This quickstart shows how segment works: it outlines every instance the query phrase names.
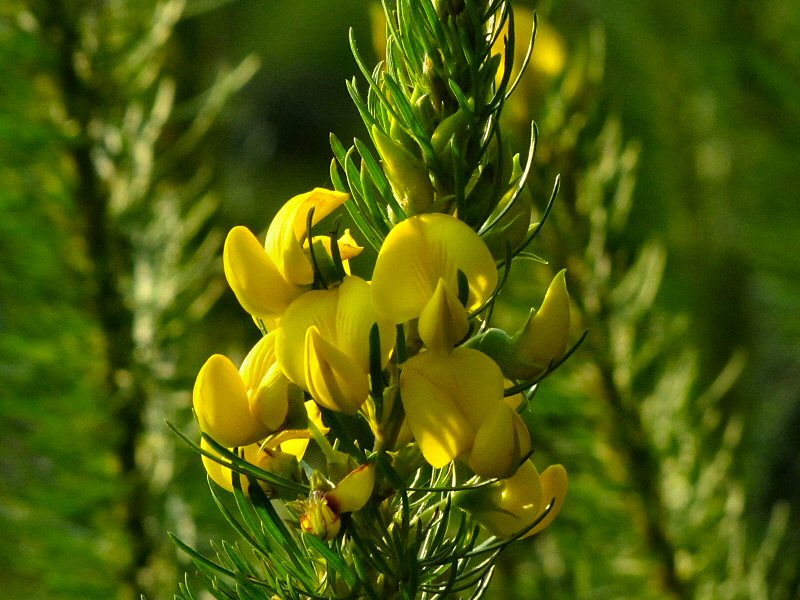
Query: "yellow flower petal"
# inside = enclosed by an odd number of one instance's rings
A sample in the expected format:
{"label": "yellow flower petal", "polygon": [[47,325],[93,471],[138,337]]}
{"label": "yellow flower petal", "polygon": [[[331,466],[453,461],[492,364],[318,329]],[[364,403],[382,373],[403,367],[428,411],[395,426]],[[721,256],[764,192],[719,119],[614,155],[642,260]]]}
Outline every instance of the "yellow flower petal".
{"label": "yellow flower petal", "polygon": [[539,532],[549,525],[557,515],[563,503],[567,488],[567,473],[561,465],[552,465],[540,476],[532,461],[528,460],[520,466],[515,475],[487,488],[471,490],[462,494],[457,500],[458,505],[464,510],[468,512],[493,535],[504,538],[514,536],[529,527],[541,517],[549,502],[555,500],[553,507],[539,523],[522,536],[528,537]]}
{"label": "yellow flower petal", "polygon": [[351,414],[357,411],[370,394],[367,373],[351,358],[322,337],[316,327],[311,327],[306,334],[305,369],[305,379],[312,397],[321,405],[333,410]]}
{"label": "yellow flower petal", "polygon": [[295,297],[302,293],[303,289],[287,283],[275,263],[266,253],[250,230],[238,225],[230,231],[225,242],[223,254],[224,269],[227,281],[243,308],[254,317],[270,320],[278,317]]}
{"label": "yellow flower petal", "polygon": [[290,380],[304,389],[308,390],[305,374],[305,341],[306,333],[311,326],[316,327],[322,336],[328,339],[336,339],[336,315],[338,300],[338,290],[315,290],[306,293],[293,302],[286,311],[276,331],[276,358],[282,370]]}
{"label": "yellow flower petal", "polygon": [[400,379],[401,396],[409,426],[424,457],[433,467],[441,467],[472,447],[476,432],[498,402],[502,402],[503,388],[502,374],[493,361],[478,351],[466,348],[457,348],[447,354],[428,352],[420,353],[404,363]]}
{"label": "yellow flower petal", "polygon": [[309,192],[293,197],[279,210],[269,227],[265,242],[265,249],[285,279],[291,283],[300,286],[311,285],[314,280],[313,268],[301,242],[307,234],[307,217],[310,210],[314,207],[314,213],[312,225],[317,223],[346,201],[349,196],[343,193],[317,188]]}
{"label": "yellow flower petal", "polygon": [[207,360],[197,377],[193,393],[193,405],[202,431],[208,434],[218,442],[227,447],[245,446],[264,438],[269,432],[263,425],[254,419],[249,407],[249,402],[245,386],[237,369],[227,357],[216,354]]}
{"label": "yellow flower petal", "polygon": [[358,511],[364,506],[371,496],[374,487],[375,475],[375,468],[373,464],[364,464],[355,469],[342,479],[327,496],[329,504],[337,514]]}
{"label": "yellow flower petal", "polygon": [[335,326],[335,336],[336,346],[344,353],[355,361],[366,373],[369,369],[369,337],[372,326],[377,323],[379,328],[382,366],[386,365],[394,345],[396,334],[395,324],[379,317],[372,304],[369,283],[356,276],[347,276],[338,290],[338,297]]}
{"label": "yellow flower petal", "polygon": [[[276,333],[276,356],[281,368],[290,380],[311,393],[322,405],[335,410],[351,413],[359,408],[368,395],[369,337],[372,326],[377,322],[381,340],[382,365],[386,365],[394,343],[395,328],[390,322],[378,318],[370,299],[369,284],[356,276],[347,276],[337,289],[311,291],[296,300],[287,310]],[[308,337],[312,328],[316,333]]]}
{"label": "yellow flower petal", "polygon": [[493,535],[504,538],[513,536],[532,524],[540,513],[540,507],[542,499],[542,488],[539,473],[530,459],[521,465],[515,475],[484,492],[477,490],[472,494],[471,505],[463,507]]}
{"label": "yellow flower petal", "polygon": [[255,391],[270,368],[275,362],[275,332],[272,331],[258,341],[253,347],[245,358],[240,367],[239,372],[248,393],[251,393]]}
{"label": "yellow flower petal", "polygon": [[538,533],[547,527],[556,517],[559,513],[564,502],[568,486],[568,478],[567,473],[562,465],[557,464],[549,466],[540,476],[542,499],[538,517],[550,502],[554,501],[553,506],[544,518],[532,529],[522,537],[527,537]]}
{"label": "yellow flower petal", "polygon": [[471,449],[468,463],[471,469],[478,475],[489,478],[499,477],[504,478],[511,477],[516,471],[523,455],[530,451],[530,437],[527,429],[516,411],[504,402],[500,401],[477,431],[472,449]]}
{"label": "yellow flower petal", "polygon": [[[214,483],[226,490],[232,493],[233,489],[232,480],[233,472],[230,468],[225,466],[211,458],[205,455],[201,455],[202,461],[207,473]],[[221,458],[219,454],[215,451],[205,439],[201,437],[200,446],[201,448]]]}
{"label": "yellow flower petal", "polygon": [[444,280],[440,278],[433,295],[420,314],[418,326],[419,335],[426,347],[432,350],[449,352],[457,342],[464,338],[469,328],[466,311],[453,290],[449,289]]}
{"label": "yellow flower petal", "polygon": [[273,364],[263,378],[259,386],[249,397],[251,414],[271,432],[277,431],[284,424],[289,410],[289,405],[295,389],[301,395],[302,391],[287,379],[277,364]]}
{"label": "yellow flower petal", "polygon": [[569,297],[566,285],[565,270],[561,270],[554,278],[549,286],[539,310],[530,318],[523,328],[515,337],[517,356],[520,362],[546,368],[552,360],[557,360],[563,356],[567,348],[570,326],[570,314]]}
{"label": "yellow flower petal", "polygon": [[497,285],[497,270],[490,252],[479,236],[468,226],[454,217],[443,214],[424,214],[407,219],[396,226],[389,232],[379,253],[372,279],[372,301],[378,313],[397,324],[418,317],[433,295],[441,277],[452,291],[458,289],[458,270],[464,271],[469,285],[468,310],[475,310],[489,298]]}

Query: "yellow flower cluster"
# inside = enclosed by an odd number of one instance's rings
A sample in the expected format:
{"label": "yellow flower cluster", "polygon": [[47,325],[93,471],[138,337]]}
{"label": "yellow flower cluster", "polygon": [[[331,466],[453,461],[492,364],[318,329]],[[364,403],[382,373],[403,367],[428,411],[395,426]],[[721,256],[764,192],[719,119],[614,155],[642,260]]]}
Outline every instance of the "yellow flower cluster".
{"label": "yellow flower cluster", "polygon": [[[514,336],[485,326],[481,316],[499,286],[497,264],[485,241],[469,226],[451,214],[423,212],[401,221],[385,235],[370,282],[349,273],[348,261],[362,251],[348,233],[338,240],[313,236],[309,229],[348,200],[347,194],[317,189],[293,198],[282,207],[268,229],[264,245],[245,227],[231,229],[224,246],[224,267],[227,280],[243,308],[267,331],[238,368],[221,354],[210,357],[197,376],[192,402],[202,432],[254,465],[288,479],[312,481],[312,493],[298,504],[300,529],[328,540],[339,534],[340,514],[360,510],[376,492],[374,464],[343,461],[345,467],[323,475],[324,483],[299,467],[312,437],[334,459],[342,454],[323,439],[328,431],[321,409],[365,419],[374,433],[376,451],[396,452],[415,447],[432,468],[443,468],[456,461],[477,476],[498,482],[462,494],[458,504],[494,535],[505,537],[538,532],[556,516],[567,490],[566,472],[557,464],[539,474],[529,457],[532,439],[518,411],[519,396],[505,397],[509,380],[527,380],[543,373],[566,353],[569,328],[569,303],[563,271],[556,276],[540,308]],[[204,463],[212,481],[231,491],[235,475],[230,464],[203,441]]]}

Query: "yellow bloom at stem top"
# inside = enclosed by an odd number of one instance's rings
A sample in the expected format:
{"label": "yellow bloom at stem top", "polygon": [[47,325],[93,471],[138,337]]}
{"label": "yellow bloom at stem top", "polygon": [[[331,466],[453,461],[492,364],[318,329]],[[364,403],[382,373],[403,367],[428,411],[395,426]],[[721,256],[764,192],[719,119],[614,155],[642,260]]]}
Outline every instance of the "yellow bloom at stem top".
{"label": "yellow bloom at stem top", "polygon": [[372,301],[379,314],[395,323],[399,323],[419,317],[442,279],[449,290],[458,291],[458,270],[465,274],[469,287],[466,309],[473,312],[487,301],[497,285],[497,269],[489,250],[479,236],[466,224],[451,215],[432,213],[411,217],[394,226],[385,239],[378,256],[372,277]]}
{"label": "yellow bloom at stem top", "polygon": [[[234,227],[227,236],[223,253],[224,270],[228,282],[243,308],[254,317],[271,321],[281,316],[292,300],[310,288],[314,280],[313,266],[303,242],[307,234],[307,219],[310,209],[314,209],[312,225],[318,222],[346,201],[348,194],[318,188],[309,192],[294,197],[279,210],[268,229],[263,248],[253,233],[243,226]],[[358,253],[349,236],[345,241],[347,248],[344,258]]]}

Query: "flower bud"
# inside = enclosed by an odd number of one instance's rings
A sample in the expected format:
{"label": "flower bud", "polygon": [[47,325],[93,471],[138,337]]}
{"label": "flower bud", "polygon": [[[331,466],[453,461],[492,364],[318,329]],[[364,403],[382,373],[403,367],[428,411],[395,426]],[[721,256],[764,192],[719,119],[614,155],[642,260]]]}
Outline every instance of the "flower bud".
{"label": "flower bud", "polygon": [[570,327],[570,314],[569,297],[566,285],[565,275],[566,271],[562,269],[553,279],[546,293],[542,304],[537,312],[531,315],[523,328],[515,337],[515,344],[518,350],[520,360],[531,365],[537,365],[542,369],[547,368],[551,361],[559,360],[566,352]]}
{"label": "flower bud", "polygon": [[331,540],[337,536],[341,527],[341,519],[329,505],[324,492],[318,491],[314,491],[305,503],[305,512],[300,518],[300,526],[303,531],[313,535],[325,541]]}
{"label": "flower bud", "polygon": [[[457,111],[443,119],[436,127],[431,137],[431,145],[441,164],[449,171],[452,169],[452,147],[463,148],[469,132],[469,119],[467,113],[462,109],[458,109]],[[470,108],[474,107],[474,100],[469,99]]]}
{"label": "flower bud", "polygon": [[305,512],[300,519],[301,529],[326,541],[334,538],[339,533],[341,526],[340,516],[345,513],[358,511],[364,506],[372,495],[375,479],[375,465],[367,463],[358,467],[345,476],[331,491],[314,490],[304,505]]}
{"label": "flower bud", "polygon": [[375,479],[375,466],[369,463],[358,467],[343,478],[332,491],[326,494],[329,506],[338,514],[358,511],[364,506],[372,495]]}
{"label": "flower bud", "polygon": [[372,129],[373,140],[383,160],[383,165],[386,176],[398,201],[409,216],[427,211],[433,202],[434,196],[434,190],[424,163],[381,131],[375,124]]}
{"label": "flower bud", "polygon": [[501,368],[505,376],[512,379],[529,379],[543,373],[553,361],[560,359],[566,351],[570,327],[570,314],[569,299],[565,278],[565,269],[555,276],[546,293],[540,309],[532,312],[525,324],[513,337],[498,329],[491,329],[471,340],[470,346],[475,347],[494,359]]}

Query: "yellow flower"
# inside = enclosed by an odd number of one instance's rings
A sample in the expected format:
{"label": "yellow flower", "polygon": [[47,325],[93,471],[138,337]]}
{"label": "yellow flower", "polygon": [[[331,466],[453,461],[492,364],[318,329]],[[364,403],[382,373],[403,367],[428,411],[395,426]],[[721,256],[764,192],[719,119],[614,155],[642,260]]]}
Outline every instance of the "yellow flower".
{"label": "yellow flower", "polygon": [[399,323],[419,317],[442,279],[450,291],[458,290],[458,270],[463,271],[470,287],[466,307],[470,311],[474,311],[489,299],[497,284],[497,269],[489,250],[478,235],[466,224],[449,215],[433,213],[409,218],[395,226],[388,234],[379,253],[373,274],[372,285],[372,301],[379,314],[395,323]]}
{"label": "yellow flower", "polygon": [[270,432],[263,424],[256,420],[251,412],[246,388],[237,369],[227,357],[217,354],[208,359],[201,369],[196,380],[193,393],[193,404],[201,431],[207,433],[221,444],[227,447],[246,446],[263,438]]}
{"label": "yellow flower", "polygon": [[[502,538],[511,537],[530,527],[534,523],[541,518],[539,522],[521,537],[529,537],[543,530],[555,519],[563,504],[567,489],[567,474],[562,465],[551,465],[540,476],[532,461],[528,460],[520,467],[514,476],[487,487],[459,493],[455,503],[471,515],[492,534]],[[551,502],[552,506],[543,518],[542,517]]]}
{"label": "yellow flower", "polygon": [[[297,457],[279,450],[264,449],[258,443],[239,448],[239,454],[244,460],[261,469],[288,479],[295,481],[299,480],[298,461]],[[217,485],[230,492],[234,492],[233,483],[234,472],[230,467],[230,462],[219,455],[203,437],[200,444],[202,449],[209,452],[225,463],[224,464],[202,454],[202,462],[209,476]],[[259,481],[259,484],[264,491],[270,494],[278,493],[281,491],[265,481]],[[244,492],[248,494],[249,486],[248,477],[236,474],[240,479],[240,484]]]}
{"label": "yellow flower", "polygon": [[314,491],[305,503],[305,511],[300,518],[300,526],[303,531],[313,535],[325,541],[333,540],[339,533],[341,526],[341,520],[339,515],[330,506],[324,493],[320,491]]}
{"label": "yellow flower", "polygon": [[290,412],[291,405],[302,403],[302,394],[285,377],[276,365],[274,349],[275,337],[274,332],[262,338],[249,353],[238,371],[228,357],[217,354],[209,358],[198,374],[193,393],[193,404],[201,430],[223,445],[229,447],[246,446],[262,439],[282,426]]}
{"label": "yellow flower", "polygon": [[561,270],[552,280],[541,306],[538,311],[532,311],[526,323],[515,335],[511,336],[498,329],[491,329],[475,339],[477,347],[495,360],[500,366],[506,376],[512,379],[529,379],[541,373],[553,362],[562,358],[567,349],[570,327],[570,304],[565,278],[565,270]]}
{"label": "yellow flower", "polygon": [[321,406],[350,414],[358,410],[369,395],[369,336],[372,326],[377,322],[380,334],[382,365],[386,365],[394,343],[395,331],[391,323],[378,317],[370,301],[370,285],[356,276],[347,276],[340,287],[334,289],[310,291],[292,303],[284,315],[276,332],[276,356],[282,370],[291,381],[308,391]]}
{"label": "yellow flower", "polygon": [[304,288],[290,284],[286,281],[273,260],[267,253],[250,230],[242,226],[237,226],[230,231],[226,239],[223,252],[224,271],[229,285],[243,308],[255,318],[272,320],[280,316],[292,300],[303,292]]}
{"label": "yellow flower", "polygon": [[[223,253],[224,271],[229,284],[243,308],[257,319],[273,320],[280,316],[292,300],[308,289],[314,281],[313,267],[303,243],[307,233],[307,217],[310,210],[314,208],[313,225],[329,214],[347,199],[348,195],[318,188],[307,193],[296,196],[287,202],[278,212],[268,229],[264,247],[261,246],[254,234],[242,226],[234,227],[227,236]],[[349,245],[352,238],[348,238],[344,244]],[[348,247],[343,252],[348,255]]]}
{"label": "yellow flower", "polygon": [[329,504],[337,514],[359,511],[364,506],[371,496],[373,491],[375,478],[375,465],[367,463],[358,467],[343,478],[332,491],[326,494]]}
{"label": "yellow flower", "polygon": [[374,484],[374,465],[366,464],[358,467],[347,475],[330,491],[315,490],[304,504],[304,512],[300,519],[300,525],[302,530],[327,541],[333,539],[339,533],[341,526],[341,514],[358,511],[363,507],[372,495]]}
{"label": "yellow flower", "polygon": [[300,286],[306,286],[312,284],[314,280],[313,266],[301,243],[307,233],[307,219],[309,211],[313,208],[314,212],[312,223],[314,225],[327,216],[347,200],[348,194],[317,188],[309,192],[293,197],[278,211],[267,232],[264,248],[288,283]]}

